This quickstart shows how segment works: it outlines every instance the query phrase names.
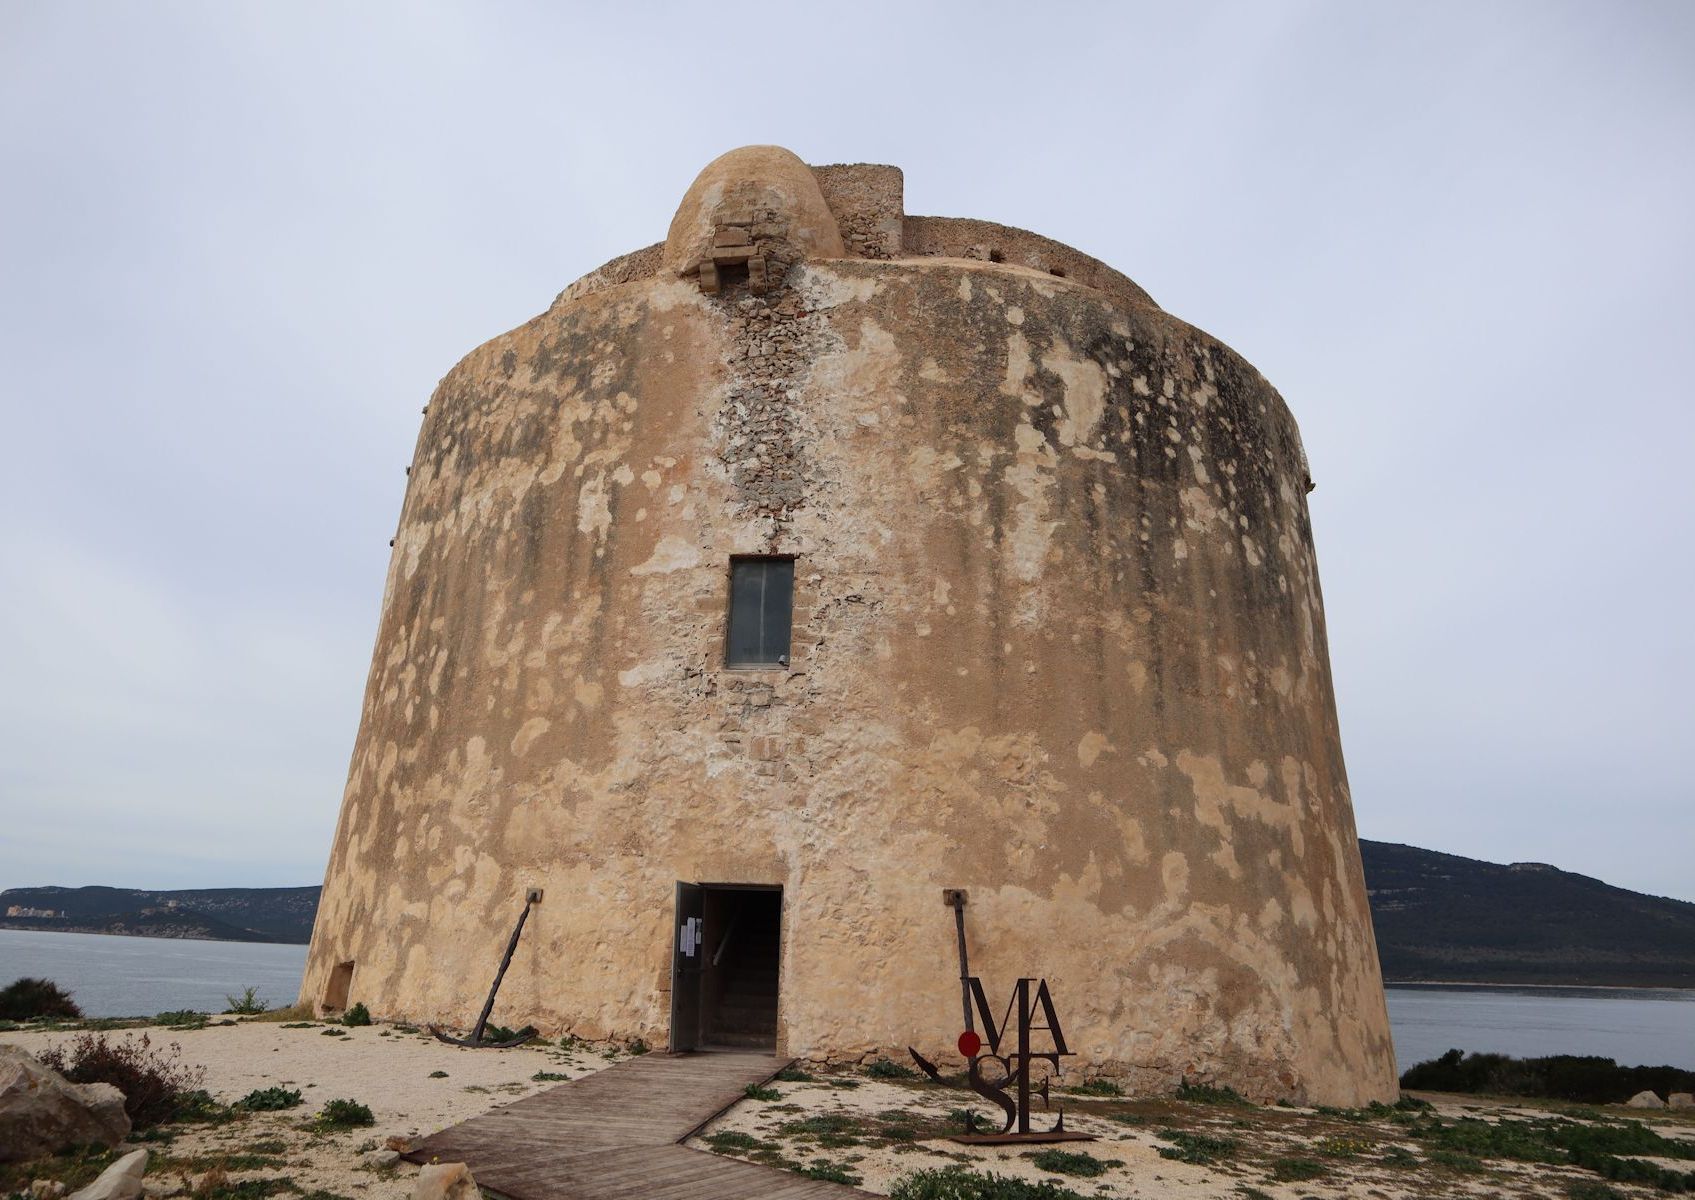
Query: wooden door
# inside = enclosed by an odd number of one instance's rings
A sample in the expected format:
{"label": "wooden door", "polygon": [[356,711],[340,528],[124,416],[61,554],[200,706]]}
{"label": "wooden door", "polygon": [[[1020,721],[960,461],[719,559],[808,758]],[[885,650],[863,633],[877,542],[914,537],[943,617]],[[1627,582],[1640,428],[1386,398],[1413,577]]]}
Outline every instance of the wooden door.
{"label": "wooden door", "polygon": [[705,952],[703,944],[704,906],[705,889],[699,885],[679,881],[676,886],[672,975],[670,1048],[673,1052],[694,1050],[699,1042],[701,1018],[701,986]]}

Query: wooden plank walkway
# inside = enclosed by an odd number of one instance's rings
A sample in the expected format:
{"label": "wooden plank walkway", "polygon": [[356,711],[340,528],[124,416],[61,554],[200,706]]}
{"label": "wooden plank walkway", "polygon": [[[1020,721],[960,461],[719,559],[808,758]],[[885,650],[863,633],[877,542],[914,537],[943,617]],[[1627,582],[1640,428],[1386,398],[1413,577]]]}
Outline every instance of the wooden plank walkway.
{"label": "wooden plank walkway", "polygon": [[465,1162],[481,1188],[517,1200],[848,1200],[870,1194],[843,1185],[810,1179],[785,1170],[689,1149],[679,1144],[743,1096],[747,1085],[768,1081],[786,1062],[764,1053],[706,1052],[678,1055],[652,1052],[493,1110],[432,1135],[403,1156],[412,1162]]}

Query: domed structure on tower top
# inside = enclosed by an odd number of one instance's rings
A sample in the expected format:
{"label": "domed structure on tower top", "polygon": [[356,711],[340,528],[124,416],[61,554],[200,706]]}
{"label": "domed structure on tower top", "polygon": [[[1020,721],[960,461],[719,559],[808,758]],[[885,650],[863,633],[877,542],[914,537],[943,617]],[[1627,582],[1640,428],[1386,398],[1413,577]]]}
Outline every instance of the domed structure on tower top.
{"label": "domed structure on tower top", "polygon": [[361,722],[307,970],[306,996],[325,1012],[359,1001],[383,1016],[463,1025],[476,1011],[517,912],[529,913],[494,1013],[499,1023],[673,1046],[759,1045],[820,1062],[917,1051],[955,1063],[961,993],[954,907],[962,904],[971,971],[998,1000],[1021,977],[1045,978],[1070,1043],[1064,1070],[1114,1076],[1135,1092],[1209,1081],[1256,1097],[1351,1105],[1396,1094],[1392,1051],[1339,738],[1298,428],[1278,392],[1227,346],[1168,314],[1113,268],[1046,237],[977,220],[907,216],[896,167],[808,166],[787,150],[756,145],[721,156],[688,187],[664,242],[614,260],[568,287],[543,315],[473,351],[445,377],[427,409],[400,519]]}

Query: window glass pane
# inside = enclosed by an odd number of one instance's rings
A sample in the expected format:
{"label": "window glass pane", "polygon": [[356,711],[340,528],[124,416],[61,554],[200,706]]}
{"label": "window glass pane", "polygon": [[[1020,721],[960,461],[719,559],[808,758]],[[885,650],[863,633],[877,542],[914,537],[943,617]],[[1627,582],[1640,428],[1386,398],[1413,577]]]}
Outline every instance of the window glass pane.
{"label": "window glass pane", "polygon": [[792,605],[793,560],[784,559],[766,561],[766,579],[763,599],[761,649],[764,662],[775,663],[786,660],[789,654]]}
{"label": "window glass pane", "polygon": [[792,599],[793,559],[732,559],[729,624],[727,639],[727,663],[731,666],[775,666],[789,654]]}

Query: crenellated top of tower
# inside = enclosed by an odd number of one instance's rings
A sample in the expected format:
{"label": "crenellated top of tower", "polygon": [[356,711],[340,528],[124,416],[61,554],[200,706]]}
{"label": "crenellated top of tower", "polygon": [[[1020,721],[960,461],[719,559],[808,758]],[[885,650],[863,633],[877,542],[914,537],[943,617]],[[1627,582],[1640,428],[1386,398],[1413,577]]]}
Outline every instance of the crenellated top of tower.
{"label": "crenellated top of tower", "polygon": [[756,293],[779,285],[786,272],[798,263],[836,259],[882,260],[960,258],[996,264],[1017,272],[1034,272],[1102,292],[1131,307],[1157,307],[1149,295],[1133,281],[1101,261],[1039,234],[990,222],[964,218],[908,216],[904,210],[903,175],[898,167],[875,164],[809,165],[783,147],[759,145],[732,150],[707,165],[684,194],[665,241],[613,260],[571,284],[556,300],[555,307],[614,286],[664,274],[693,279],[709,294],[742,281]]}

